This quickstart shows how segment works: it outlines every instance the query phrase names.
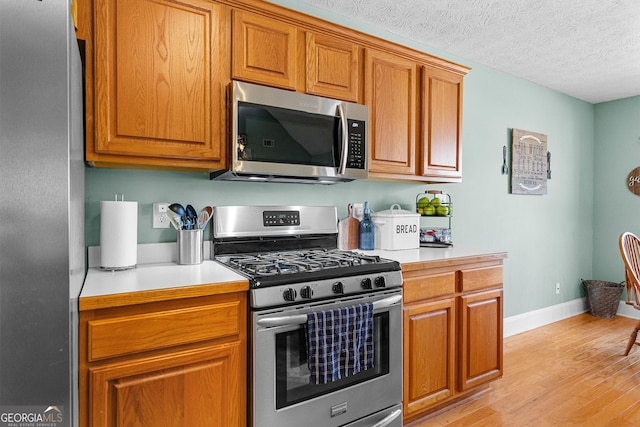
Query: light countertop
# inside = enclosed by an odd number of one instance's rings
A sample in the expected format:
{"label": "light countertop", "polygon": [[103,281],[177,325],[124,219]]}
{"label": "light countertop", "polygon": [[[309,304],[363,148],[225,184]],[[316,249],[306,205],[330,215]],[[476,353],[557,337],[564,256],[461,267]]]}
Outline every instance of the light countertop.
{"label": "light countertop", "polygon": [[401,250],[380,250],[366,251],[358,250],[358,253],[374,255],[400,262],[404,269],[406,265],[416,263],[420,264],[458,259],[462,260],[470,258],[481,257],[493,257],[506,258],[506,252],[494,252],[470,248],[454,246],[446,248],[425,248]]}
{"label": "light countertop", "polygon": [[[248,291],[248,282],[246,278],[211,260],[205,259],[201,265],[179,265],[174,261],[162,260],[163,262],[139,264],[136,268],[119,271],[104,271],[94,266],[88,271],[80,297],[80,311],[86,310],[182,298],[202,296],[223,293]],[[438,266],[445,264],[450,265],[468,262],[472,260],[494,260],[506,258],[506,253],[453,246],[448,248],[424,248],[404,250],[388,250],[356,251],[365,254],[375,255],[400,262],[404,272]],[[162,245],[149,246],[153,251],[163,250]],[[154,259],[147,249],[144,260]]]}
{"label": "light countertop", "polygon": [[155,301],[199,296],[248,290],[248,279],[211,260],[204,260],[200,265],[179,265],[174,262],[153,263],[139,265],[133,269],[118,271],[104,271],[98,268],[89,268],[84,285],[80,295],[80,310],[93,309]]}

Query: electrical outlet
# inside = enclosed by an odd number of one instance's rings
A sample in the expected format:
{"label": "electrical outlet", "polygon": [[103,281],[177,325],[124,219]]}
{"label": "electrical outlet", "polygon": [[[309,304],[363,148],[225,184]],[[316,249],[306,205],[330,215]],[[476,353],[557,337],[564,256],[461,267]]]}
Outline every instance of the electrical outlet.
{"label": "electrical outlet", "polygon": [[556,293],[557,295],[560,294],[560,283],[558,283],[560,282],[556,283]]}
{"label": "electrical outlet", "polygon": [[166,214],[169,204],[164,202],[157,202],[153,204],[153,228],[170,228],[170,222]]}

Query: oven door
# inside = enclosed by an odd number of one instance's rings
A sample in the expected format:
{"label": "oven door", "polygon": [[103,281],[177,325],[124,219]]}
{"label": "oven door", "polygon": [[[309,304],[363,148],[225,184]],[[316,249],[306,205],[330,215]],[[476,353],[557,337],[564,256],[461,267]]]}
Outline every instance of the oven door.
{"label": "oven door", "polygon": [[[358,296],[252,313],[253,332],[252,341],[252,426],[342,426],[396,405],[402,401],[402,331],[401,288]],[[306,318],[308,313],[342,307],[365,302],[374,303],[374,367],[352,376],[324,384],[311,384],[307,360]]]}

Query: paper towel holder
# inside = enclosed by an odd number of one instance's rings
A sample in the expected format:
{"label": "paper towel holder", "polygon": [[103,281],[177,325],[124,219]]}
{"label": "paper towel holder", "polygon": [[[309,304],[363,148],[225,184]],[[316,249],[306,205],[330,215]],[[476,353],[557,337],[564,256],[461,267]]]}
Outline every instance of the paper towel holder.
{"label": "paper towel holder", "polygon": [[[105,271],[118,271],[132,269],[137,267],[137,211],[138,203],[135,201],[129,201],[125,202],[124,193],[115,193],[114,200],[100,202],[101,207],[100,216],[100,260],[101,264],[99,269]],[[109,217],[112,221],[108,225],[120,230],[122,232],[119,237],[113,234],[113,229],[107,230],[104,220],[105,209],[108,209]],[[108,250],[108,254],[105,254],[104,250]],[[115,216],[113,211],[116,210]]]}

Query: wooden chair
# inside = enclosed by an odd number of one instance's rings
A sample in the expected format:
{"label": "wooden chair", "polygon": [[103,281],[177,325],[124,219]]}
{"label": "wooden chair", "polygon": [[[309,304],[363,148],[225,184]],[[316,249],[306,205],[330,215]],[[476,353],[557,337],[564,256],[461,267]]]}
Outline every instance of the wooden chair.
{"label": "wooden chair", "polygon": [[[640,239],[630,232],[623,232],[619,238],[619,247],[625,267],[625,273],[627,296],[627,304],[632,305],[635,309],[640,310]],[[640,321],[633,331],[628,342],[624,356],[628,355],[633,345],[640,345],[637,341],[637,336],[640,329]]]}

